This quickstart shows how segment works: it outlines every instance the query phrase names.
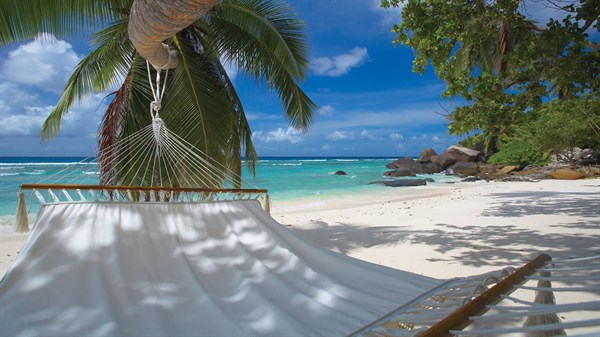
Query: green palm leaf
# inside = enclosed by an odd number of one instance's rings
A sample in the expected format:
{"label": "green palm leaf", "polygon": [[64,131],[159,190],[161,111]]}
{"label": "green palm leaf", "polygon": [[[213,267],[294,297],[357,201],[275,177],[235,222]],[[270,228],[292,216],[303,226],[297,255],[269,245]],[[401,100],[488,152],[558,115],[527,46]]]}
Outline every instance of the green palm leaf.
{"label": "green palm leaf", "polygon": [[94,31],[118,19],[124,14],[128,12],[128,8],[131,6],[132,0],[31,0],[27,1],[19,0],[2,0],[0,6],[0,46],[30,39],[35,37],[41,32],[50,33],[58,37],[82,36],[88,30]]}
{"label": "green palm leaf", "polygon": [[306,130],[310,125],[317,107],[295,82],[302,79],[308,68],[307,48],[303,31],[303,23],[299,20],[289,19],[293,14],[288,7],[277,1],[249,0],[229,0],[216,7],[214,11],[210,12],[207,19],[209,28],[207,40],[213,50],[238,66],[240,71],[259,81],[264,80],[268,87],[277,92],[287,119],[294,128]]}
{"label": "green palm leaf", "polygon": [[182,64],[173,71],[172,82],[172,87],[167,87],[164,103],[164,109],[161,115],[169,127],[179,130],[178,134],[189,141],[200,150],[207,154],[211,154],[211,147],[216,145],[222,149],[227,142],[231,131],[231,120],[228,113],[230,103],[226,95],[219,86],[219,81],[212,76],[206,76],[212,73],[212,65],[210,60],[204,55],[195,51],[190,40],[181,36],[174,38],[174,44],[180,53]]}
{"label": "green palm leaf", "polygon": [[100,151],[97,155],[97,159],[100,170],[100,184],[110,184],[115,175],[115,151],[106,151],[106,149],[110,149],[117,145],[117,142],[120,137],[128,108],[128,104],[131,88],[131,78],[132,72],[130,71],[121,87],[116,93],[114,98],[106,110],[99,128],[97,141],[98,149],[105,149],[105,151]]}
{"label": "green palm leaf", "polygon": [[119,86],[121,81],[125,78],[131,65],[134,52],[133,46],[127,38],[127,21],[120,21],[93,36],[96,48],[80,62],[67,82],[63,94],[43,125],[42,134],[42,140],[47,141],[55,137],[59,133],[61,119],[68,111],[76,99],[80,101],[90,94],[104,91]]}
{"label": "green palm leaf", "polygon": [[[203,53],[211,64],[212,74],[215,80],[215,83],[219,86],[218,90],[224,92],[229,102],[229,111],[234,124],[228,150],[226,151],[230,168],[237,186],[241,184],[241,150],[243,147],[246,165],[250,174],[255,176],[255,164],[258,159],[256,151],[252,142],[252,135],[251,129],[245,115],[245,111],[241,100],[238,95],[232,82],[224,68],[217,54],[212,50],[208,48],[209,46],[202,31],[209,29],[206,26],[202,29],[191,29],[187,32],[192,35],[197,46],[201,48]],[[202,21],[203,24],[207,23]]]}
{"label": "green palm leaf", "polygon": [[[184,139],[197,150],[196,156],[202,160],[218,167],[226,164],[225,150],[231,138],[233,123],[230,112],[230,103],[216,78],[211,75],[212,62],[202,54],[196,52],[190,40],[181,36],[173,38],[173,44],[177,47],[181,57],[181,64],[169,74],[161,109],[159,113],[168,129]],[[121,138],[125,138],[153,123],[149,110],[151,98],[145,62],[134,62],[129,109],[140,113],[127,114]],[[225,178],[217,169],[209,172],[198,167],[192,167],[189,162],[167,163],[160,167],[164,177],[170,177],[170,182],[161,181],[163,185],[185,186],[186,182],[198,180],[180,176],[184,174],[196,177],[206,177],[204,187],[217,188],[216,182],[221,181]],[[122,168],[117,171],[131,172],[125,176],[119,176],[119,181],[124,184],[149,185],[156,184],[150,177],[152,173],[145,169],[153,165],[150,158],[135,157],[133,143],[131,147],[124,147],[122,151],[131,152],[129,160],[122,161],[142,168],[133,170]],[[185,174],[175,169],[185,165]],[[145,172],[144,175],[133,174],[137,172]],[[152,79],[156,71],[152,70]]]}
{"label": "green palm leaf", "polygon": [[229,142],[229,147],[227,152],[228,160],[235,184],[237,188],[241,188],[241,149],[244,148],[244,155],[247,168],[250,175],[255,176],[255,167],[258,157],[252,141],[252,132],[250,126],[246,117],[244,109],[240,99],[229,77],[219,60],[215,60],[215,65],[217,72],[217,78],[222,78],[223,87],[232,105],[232,111],[231,111],[234,127],[232,131],[232,136]]}

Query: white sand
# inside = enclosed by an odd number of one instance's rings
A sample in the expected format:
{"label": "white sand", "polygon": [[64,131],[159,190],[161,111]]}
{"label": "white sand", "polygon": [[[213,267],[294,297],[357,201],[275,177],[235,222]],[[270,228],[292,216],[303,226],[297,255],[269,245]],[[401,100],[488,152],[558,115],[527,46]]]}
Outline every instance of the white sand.
{"label": "white sand", "polygon": [[519,182],[465,183],[437,187],[403,188],[388,188],[375,195],[359,195],[333,200],[322,200],[321,205],[290,211],[276,212],[295,207],[288,204],[275,204],[274,218],[300,235],[320,246],[368,261],[433,277],[446,278],[475,274],[508,266],[518,266],[544,252],[555,258],[579,257],[600,254],[600,179],[568,181],[547,180],[534,183]]}
{"label": "white sand", "polygon": [[[466,183],[410,188],[383,188],[378,194],[354,195],[332,199],[311,199],[300,202],[277,203],[273,204],[273,217],[296,233],[319,246],[368,261],[433,277],[446,278],[475,274],[508,266],[518,266],[540,253],[546,253],[555,258],[562,258],[600,254],[600,179],[565,181],[547,180],[534,183]],[[5,273],[16,257],[26,239],[26,235],[1,235],[0,240],[0,276]]]}

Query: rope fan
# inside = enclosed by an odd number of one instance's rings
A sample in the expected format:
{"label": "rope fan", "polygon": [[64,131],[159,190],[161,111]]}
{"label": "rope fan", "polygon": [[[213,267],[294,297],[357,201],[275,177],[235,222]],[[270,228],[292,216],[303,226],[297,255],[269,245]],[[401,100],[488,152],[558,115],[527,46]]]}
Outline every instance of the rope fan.
{"label": "rope fan", "polygon": [[[96,157],[89,157],[35,184],[22,184],[18,193],[18,202],[15,226],[17,232],[29,232],[26,202],[24,191],[29,190],[41,204],[60,202],[84,202],[88,201],[109,202],[200,202],[226,200],[254,199],[262,202],[266,211],[270,212],[270,203],[267,189],[257,188],[177,134],[168,129],[159,113],[167,82],[168,70],[164,70],[165,77],[161,79],[163,70],[157,69],[153,80],[149,65],[146,61],[149,85],[152,92],[153,100],[150,105],[151,124],[119,140],[110,146],[99,151]],[[252,188],[235,188],[237,181]],[[95,173],[99,175],[98,181],[89,182],[97,178]]]}

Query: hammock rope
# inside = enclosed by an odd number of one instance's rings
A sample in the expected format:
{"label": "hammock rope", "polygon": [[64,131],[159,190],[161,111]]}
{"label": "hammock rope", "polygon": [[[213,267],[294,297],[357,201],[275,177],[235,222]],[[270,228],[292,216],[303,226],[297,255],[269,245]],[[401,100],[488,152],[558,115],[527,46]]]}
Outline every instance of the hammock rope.
{"label": "hammock rope", "polygon": [[[168,70],[156,69],[154,79],[147,61],[148,82],[152,93],[153,100],[150,104],[151,124],[121,139],[98,152],[95,157],[89,157],[54,174],[39,181],[37,186],[22,186],[19,192],[15,229],[18,233],[29,231],[25,198],[22,190],[32,190],[40,203],[65,202],[86,202],[91,200],[112,201],[149,201],[165,201],[165,197],[159,197],[154,193],[169,195],[169,201],[176,200],[181,203],[185,197],[188,202],[200,202],[212,200],[221,200],[216,191],[207,191],[208,189],[226,192],[227,198],[242,199],[252,198],[262,200],[266,211],[270,212],[270,202],[267,191],[256,188],[237,173],[233,172],[222,163],[203,152],[186,140],[168,129],[160,115],[161,104],[166,88],[168,77]],[[119,186],[130,186],[126,196],[119,190],[100,188],[94,185],[85,187],[93,179],[98,179],[102,187]],[[88,192],[92,198],[85,198],[70,185],[77,185],[79,188],[97,192]],[[168,188],[191,188],[195,190],[181,193]],[[139,190],[139,186],[154,186],[153,192]],[[48,189],[48,198],[43,198],[37,189]],[[237,180],[246,189],[233,189]],[[246,193],[249,195],[241,198],[239,193]],[[201,193],[190,197],[189,192]],[[183,197],[172,199],[175,194]],[[55,185],[41,188],[40,185]],[[57,196],[54,190],[59,191]]]}
{"label": "hammock rope", "polygon": [[[473,336],[501,336],[505,334],[522,333],[532,337],[545,337],[579,333],[583,331],[596,332],[600,324],[600,256],[595,256],[576,259],[552,260],[546,255],[542,255],[516,271],[507,270],[506,273],[484,275],[447,282],[419,297],[348,336],[381,337]],[[464,290],[480,288],[477,283],[486,288],[495,277],[497,283],[487,290],[465,297]],[[571,294],[576,293],[584,299],[579,300],[570,296],[554,298],[557,291],[567,291]],[[510,286],[501,293],[492,295],[501,283]],[[463,304],[456,302],[462,295],[468,303]],[[537,281],[537,286],[527,286],[521,285]],[[561,276],[552,276],[550,272],[558,272]],[[560,287],[553,287],[551,282],[556,282]],[[518,289],[518,295],[508,295]],[[569,278],[572,272],[577,272],[576,276]],[[481,306],[481,301],[489,302]]]}

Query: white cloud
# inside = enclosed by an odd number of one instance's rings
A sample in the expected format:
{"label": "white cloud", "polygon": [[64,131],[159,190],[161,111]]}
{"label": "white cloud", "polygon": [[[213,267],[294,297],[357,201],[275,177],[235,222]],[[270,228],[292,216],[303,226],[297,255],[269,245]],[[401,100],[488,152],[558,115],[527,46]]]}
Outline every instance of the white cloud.
{"label": "white cloud", "polygon": [[328,135],[327,138],[328,139],[336,141],[339,140],[346,140],[353,139],[355,136],[353,132],[339,131],[334,131],[334,132]]}
{"label": "white cloud", "polygon": [[234,81],[238,74],[238,67],[225,59],[220,59],[222,65],[230,80]]}
{"label": "white cloud", "polygon": [[427,134],[423,134],[420,136],[413,136],[409,139],[412,141],[418,141],[416,140],[423,141],[427,141],[428,139],[429,138]]}
{"label": "white cloud", "polygon": [[28,43],[20,46],[16,49],[10,52],[0,67],[0,73],[5,81],[33,86],[56,93],[60,93],[72,71],[81,59],[75,52],[70,44],[62,40],[57,39],[50,35],[44,35],[43,37],[39,37]]}
{"label": "white cloud", "polygon": [[332,147],[328,144],[326,144],[322,146],[321,149],[325,151],[327,151],[331,150]]}
{"label": "white cloud", "polygon": [[330,116],[335,112],[335,108],[332,105],[328,104],[323,106],[318,110],[319,115],[323,115]]}
{"label": "white cloud", "polygon": [[[11,137],[31,137],[38,138],[45,120],[54,107],[54,106],[41,103],[37,95],[28,93],[15,83],[4,82],[0,84],[0,135]],[[75,104],[63,118],[61,124],[60,136],[75,137],[95,138],[102,113],[106,110],[107,104],[103,102],[104,94],[98,94],[87,97],[79,104]]]}
{"label": "white cloud", "polygon": [[439,142],[441,139],[439,137],[435,136],[433,136],[432,139],[432,141],[437,142]]}
{"label": "white cloud", "polygon": [[85,98],[79,105],[76,104],[69,109],[69,113],[62,118],[60,135],[70,137],[79,137],[96,138],[99,124],[104,113],[108,107],[107,102],[103,100],[106,94],[95,94]]}
{"label": "white cloud", "polygon": [[8,82],[0,82],[0,117],[10,115],[8,114],[13,114],[16,107],[28,106],[34,104],[37,100],[37,94],[28,93],[20,89],[16,84]]}
{"label": "white cloud", "polygon": [[389,135],[389,139],[393,141],[400,141],[404,140],[404,138],[401,134],[397,133],[393,133]]}
{"label": "white cloud", "polygon": [[384,139],[381,137],[376,136],[372,134],[368,131],[366,130],[362,130],[360,134],[360,138],[362,139],[366,139],[374,141],[380,141]]}
{"label": "white cloud", "polygon": [[347,74],[351,69],[362,65],[368,56],[367,48],[354,47],[350,52],[331,57],[321,57],[313,59],[311,63],[311,68],[316,75],[336,77]]}
{"label": "white cloud", "polygon": [[380,15],[382,19],[380,24],[386,28],[391,29],[393,25],[401,23],[401,18],[402,8],[404,7],[404,3],[400,2],[397,7],[381,8],[381,0],[373,0],[371,3],[371,10]]}
{"label": "white cloud", "polygon": [[[0,134],[3,138],[1,152],[7,154],[36,155],[53,153],[74,154],[71,149],[77,149],[77,153],[92,153],[101,116],[106,109],[108,103],[103,101],[105,93],[90,96],[73,105],[67,114],[63,116],[57,138],[44,146],[44,152],[40,153],[40,137],[43,124],[57,101],[66,81],[81,58],[77,54],[69,43],[48,34],[40,36],[32,41],[18,46],[7,54],[0,62]],[[52,148],[54,152],[48,150]]]}
{"label": "white cloud", "polygon": [[246,116],[247,120],[251,121],[256,120],[278,120],[282,118],[282,117],[277,115],[264,113],[248,113],[247,111]]}
{"label": "white cloud", "polygon": [[28,136],[39,135],[43,124],[47,116],[52,109],[52,105],[47,107],[23,107],[23,113],[18,115],[9,115],[7,116],[3,115],[0,119],[0,133],[4,136]]}
{"label": "white cloud", "polygon": [[345,110],[343,114],[336,114],[336,119],[323,119],[314,125],[310,130],[337,130],[344,129],[365,128],[369,129],[376,128],[391,128],[398,129],[407,125],[415,126],[426,125],[444,125],[447,121],[444,116],[431,112],[431,110],[427,105],[415,104],[398,109],[382,110],[372,109],[374,110]]}
{"label": "white cloud", "polygon": [[270,131],[256,131],[252,133],[252,137],[264,142],[289,142],[293,144],[299,143],[303,138],[299,136],[303,133],[302,132],[292,127],[288,127],[287,130],[280,128],[276,130]]}
{"label": "white cloud", "polygon": [[396,146],[396,150],[400,152],[404,151],[405,149],[405,145],[403,144],[399,144]]}
{"label": "white cloud", "polygon": [[[552,2],[548,1],[532,1],[528,2],[522,2],[519,8],[520,12],[529,19],[534,20],[539,26],[544,26],[548,23],[550,18],[560,21],[566,17],[569,13],[558,8]],[[557,1],[556,4],[560,6],[560,1]]]}

